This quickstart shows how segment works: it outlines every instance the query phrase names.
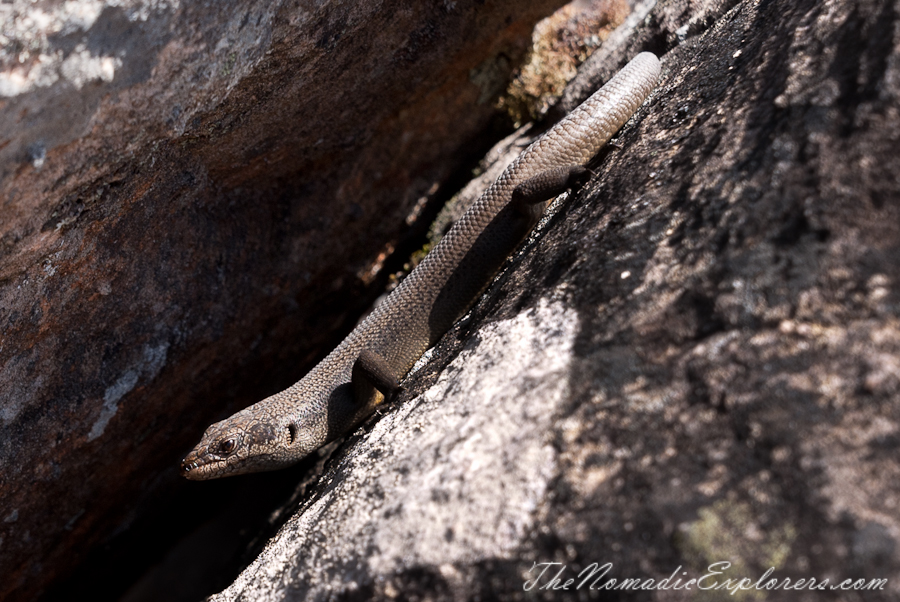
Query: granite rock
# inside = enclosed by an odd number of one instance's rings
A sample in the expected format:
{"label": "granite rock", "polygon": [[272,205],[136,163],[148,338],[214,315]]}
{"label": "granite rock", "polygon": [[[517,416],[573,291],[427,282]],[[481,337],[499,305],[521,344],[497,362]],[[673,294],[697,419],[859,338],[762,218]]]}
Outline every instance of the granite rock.
{"label": "granite rock", "polygon": [[[662,54],[663,76],[657,92],[619,136],[619,146],[601,156],[592,183],[560,205],[469,315],[438,344],[428,362],[408,379],[408,394],[375,418],[336,453],[317,486],[237,581],[211,600],[502,600],[547,599],[676,600],[892,600],[900,596],[900,311],[900,50],[897,3],[885,0],[750,0],[727,3],[650,2],[628,35],[611,36],[602,70],[614,72],[629,48]],[[614,579],[699,579],[723,562],[731,567],[715,581],[763,578],[804,580],[801,591],[771,590],[603,590]],[[810,583],[874,580],[869,591],[811,590]]]}

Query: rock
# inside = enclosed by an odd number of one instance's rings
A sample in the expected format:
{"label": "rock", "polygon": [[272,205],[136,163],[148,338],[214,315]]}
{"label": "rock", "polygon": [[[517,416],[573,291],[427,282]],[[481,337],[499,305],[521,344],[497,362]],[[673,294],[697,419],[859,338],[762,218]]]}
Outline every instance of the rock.
{"label": "rock", "polygon": [[[133,542],[133,549],[154,548],[159,533],[186,516],[201,523],[222,501],[241,494],[239,484],[190,497],[177,477],[177,462],[208,424],[295,381],[344,334],[384,285],[383,262],[418,228],[414,216],[442,193],[440,185],[486,143],[486,129],[496,114],[491,102],[526,49],[534,23],[563,3],[559,0],[463,0],[423,3],[357,1],[197,3],[136,0],[38,4],[17,0],[0,4],[0,268],[0,484],[0,599],[32,599],[134,523],[151,521],[146,541]],[[136,569],[136,561],[108,569],[101,582],[113,581]]]}
{"label": "rock", "polygon": [[[896,3],[885,1],[748,0],[726,3],[652,2],[646,17],[603,52],[614,58],[637,40],[663,55],[663,80],[655,95],[619,137],[621,148],[606,152],[586,190],[563,203],[474,309],[435,349],[431,360],[407,382],[408,393],[342,446],[317,486],[237,581],[211,600],[439,600],[614,597],[618,599],[833,599],[810,585],[875,578],[862,600],[891,600],[900,595],[900,473],[897,460],[900,437],[900,294],[900,70]],[[673,579],[698,579],[731,563],[715,583],[734,578],[729,591],[671,590]],[[667,592],[598,592],[613,579],[666,580]],[[775,590],[736,591],[738,580],[765,577],[781,583]],[[803,593],[784,589],[785,578],[802,582]],[[624,61],[611,59],[602,68],[610,73]]]}

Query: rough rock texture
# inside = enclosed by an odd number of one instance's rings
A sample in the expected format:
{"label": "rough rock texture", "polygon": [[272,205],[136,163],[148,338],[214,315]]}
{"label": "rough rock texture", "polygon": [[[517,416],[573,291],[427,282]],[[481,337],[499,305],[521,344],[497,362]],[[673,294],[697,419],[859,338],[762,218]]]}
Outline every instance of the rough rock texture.
{"label": "rough rock texture", "polygon": [[[408,395],[358,433],[336,458],[314,492],[238,580],[213,600],[521,599],[750,600],[896,600],[900,590],[900,163],[900,3],[888,0],[751,0],[707,5],[707,18],[691,13],[686,2],[658,2],[609,57],[643,40],[644,48],[663,52],[663,84],[620,138],[622,149],[608,151],[588,189],[562,205],[471,314],[438,345],[430,362],[410,379]],[[724,560],[732,566],[716,583],[747,578],[804,579],[803,591],[698,591],[589,591],[614,579],[700,578]],[[846,579],[886,579],[880,589],[864,591],[809,590],[810,579],[835,585]],[[612,563],[607,576],[555,592],[592,563]],[[561,563],[544,575],[534,563]]]}
{"label": "rough rock texture", "polygon": [[[205,3],[149,0],[79,0],[72,2],[0,2],[0,510],[0,598],[31,599],[99,544],[173,498],[178,460],[209,423],[292,383],[343,334],[381,287],[375,280],[383,263],[448,176],[471,157],[495,111],[490,104],[528,44],[534,23],[564,2],[560,0],[460,0],[422,3],[358,1]],[[236,492],[227,488],[179,509],[178,515],[201,520]]]}

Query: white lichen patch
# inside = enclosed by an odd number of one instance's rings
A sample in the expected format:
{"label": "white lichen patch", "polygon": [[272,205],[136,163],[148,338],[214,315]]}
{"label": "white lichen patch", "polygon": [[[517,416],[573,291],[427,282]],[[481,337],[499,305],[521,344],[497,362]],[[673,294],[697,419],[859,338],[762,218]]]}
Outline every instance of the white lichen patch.
{"label": "white lichen patch", "polygon": [[108,56],[95,56],[90,54],[82,44],[63,61],[60,67],[60,74],[77,88],[81,88],[87,83],[93,81],[111,82],[114,78],[116,69],[122,65],[122,59]]}
{"label": "white lichen patch", "polygon": [[122,57],[92,54],[82,43],[69,53],[53,46],[52,38],[89,31],[105,8],[120,7],[131,21],[147,20],[152,12],[177,9],[180,0],[74,0],[48,5],[39,5],[32,0],[14,0],[10,3],[0,3],[0,21],[3,25],[0,31],[0,97],[14,97],[40,87],[50,86],[60,81],[66,81],[79,89],[89,82],[96,81],[110,82],[114,78],[116,69],[122,65]]}
{"label": "white lichen patch", "polygon": [[87,436],[87,440],[91,441],[101,436],[109,422],[117,412],[120,400],[135,387],[141,377],[151,380],[159,373],[165,363],[169,343],[163,343],[157,346],[145,346],[141,360],[135,365],[127,370],[111,385],[105,391],[103,404],[99,415]]}

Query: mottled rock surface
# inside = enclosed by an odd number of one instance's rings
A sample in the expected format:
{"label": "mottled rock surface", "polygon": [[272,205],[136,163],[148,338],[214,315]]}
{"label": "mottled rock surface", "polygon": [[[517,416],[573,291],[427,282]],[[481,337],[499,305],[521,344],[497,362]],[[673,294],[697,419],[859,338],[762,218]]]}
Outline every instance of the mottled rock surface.
{"label": "mottled rock surface", "polygon": [[[886,0],[749,0],[705,5],[706,16],[691,13],[687,2],[650,2],[647,16],[606,50],[611,58],[644,48],[663,54],[663,80],[658,91],[619,138],[622,148],[606,152],[590,185],[559,209],[471,313],[437,346],[430,362],[410,379],[408,394],[344,445],[312,493],[238,580],[213,600],[524,599],[698,600],[896,600],[900,587],[900,177],[900,3]],[[732,564],[723,578],[758,580],[771,567],[777,579],[805,580],[800,591],[634,591],[589,591],[614,579],[698,579],[723,560]],[[566,592],[544,589],[561,569],[563,585],[593,563],[612,563],[607,575]],[[810,590],[810,581],[888,580],[869,591]],[[533,563],[561,563],[543,577]]]}
{"label": "mottled rock surface", "polygon": [[[173,504],[171,496],[189,485],[177,482],[176,463],[209,423],[292,383],[340,338],[381,289],[381,265],[413,229],[424,205],[441,194],[440,185],[485,144],[485,133],[496,112],[491,103],[528,46],[534,23],[564,2],[560,0],[459,0],[421,3],[329,0],[317,2],[182,2],[178,0],[82,0],[63,2],[0,2],[0,496],[0,599],[31,599],[102,544],[151,512],[178,509],[156,527],[186,520],[201,521],[240,493],[240,484],[208,489],[188,503]],[[114,560],[98,583],[119,579],[137,564]],[[133,544],[136,551],[154,546],[152,537]]]}

